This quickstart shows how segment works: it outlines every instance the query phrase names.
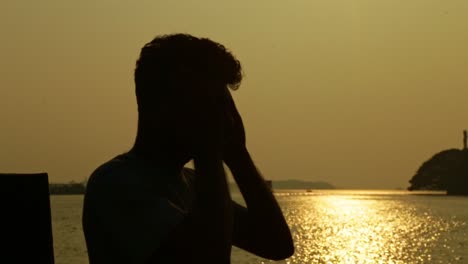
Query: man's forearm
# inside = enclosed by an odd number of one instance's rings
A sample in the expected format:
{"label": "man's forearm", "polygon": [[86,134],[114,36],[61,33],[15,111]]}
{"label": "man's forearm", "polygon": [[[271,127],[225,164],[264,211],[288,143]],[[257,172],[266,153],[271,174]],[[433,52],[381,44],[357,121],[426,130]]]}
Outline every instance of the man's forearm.
{"label": "man's forearm", "polygon": [[269,187],[257,169],[250,155],[245,148],[237,153],[236,157],[231,159],[227,164],[231,171],[236,182],[237,183],[249,209],[264,211],[265,207],[269,207],[269,213],[272,209],[274,211],[270,213],[277,213],[282,214],[276,201]]}
{"label": "man's forearm", "polygon": [[203,250],[210,250],[211,254],[229,258],[232,238],[232,211],[230,195],[221,158],[218,155],[210,154],[198,157],[194,159],[196,174],[194,185],[196,196],[193,206],[193,215],[195,226],[198,230],[200,238],[199,243],[203,241],[208,247]]}
{"label": "man's forearm", "polygon": [[237,153],[237,154],[235,159],[230,160],[227,164],[232,172],[247,205],[249,218],[252,224],[256,227],[255,229],[267,237],[278,238],[288,242],[291,239],[290,232],[281,210],[271,190],[257,169],[247,150],[245,149]]}
{"label": "man's forearm", "polygon": [[[196,174],[194,185],[196,196],[194,203],[195,209],[208,212],[205,213],[211,214],[215,217],[227,217],[230,210],[229,206],[225,206],[230,204],[230,195],[226,178],[221,158],[212,154],[211,156],[205,156],[194,159],[194,162]],[[217,209],[213,211],[209,211],[208,208]]]}

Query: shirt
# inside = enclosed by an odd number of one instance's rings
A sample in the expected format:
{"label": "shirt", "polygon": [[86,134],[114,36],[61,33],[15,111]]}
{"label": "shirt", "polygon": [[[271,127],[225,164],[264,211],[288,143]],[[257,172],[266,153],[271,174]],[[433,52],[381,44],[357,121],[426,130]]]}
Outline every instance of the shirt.
{"label": "shirt", "polygon": [[189,212],[193,198],[191,183],[194,173],[191,169],[184,168],[180,175],[172,175],[166,171],[138,158],[130,152],[117,156],[99,167],[93,172],[88,181],[84,202],[83,213],[83,226],[88,252],[90,264],[101,263],[130,263],[134,264],[147,263],[151,256],[155,254],[164,254],[164,252],[156,252],[172,230],[180,223]]}

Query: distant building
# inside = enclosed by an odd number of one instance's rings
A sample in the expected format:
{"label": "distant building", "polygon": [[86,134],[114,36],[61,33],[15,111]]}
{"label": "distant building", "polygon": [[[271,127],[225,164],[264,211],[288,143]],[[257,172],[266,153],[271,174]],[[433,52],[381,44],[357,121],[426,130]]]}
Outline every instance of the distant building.
{"label": "distant building", "polygon": [[78,194],[84,194],[86,189],[84,184],[83,183],[79,183],[71,182],[72,183],[49,184],[49,193],[52,195],[65,195],[69,194],[73,195]]}
{"label": "distant building", "polygon": [[272,190],[273,188],[272,180],[265,180],[266,185]]}

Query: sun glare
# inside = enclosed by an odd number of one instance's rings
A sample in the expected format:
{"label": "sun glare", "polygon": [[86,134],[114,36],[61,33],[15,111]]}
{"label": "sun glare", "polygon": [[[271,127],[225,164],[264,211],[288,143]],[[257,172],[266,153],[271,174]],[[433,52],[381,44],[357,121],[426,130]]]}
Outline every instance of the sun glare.
{"label": "sun glare", "polygon": [[[387,200],[384,196],[377,198],[363,194],[347,195],[318,196],[313,199],[306,196],[301,199],[302,204],[286,214],[295,234],[294,238],[296,242],[296,253],[292,258],[292,263],[418,263],[430,261],[432,257],[430,251],[443,230],[448,228],[447,223],[435,219],[427,219],[425,215],[410,204],[405,204],[397,200]],[[431,221],[431,225],[427,225],[427,221]]]}

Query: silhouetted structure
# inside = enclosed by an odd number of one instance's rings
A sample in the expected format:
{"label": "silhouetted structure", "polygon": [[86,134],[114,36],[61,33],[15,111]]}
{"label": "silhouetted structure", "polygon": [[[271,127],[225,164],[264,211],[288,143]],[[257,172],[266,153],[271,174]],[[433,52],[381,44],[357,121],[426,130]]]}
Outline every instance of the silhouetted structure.
{"label": "silhouetted structure", "polygon": [[49,186],[49,190],[51,195],[70,195],[85,194],[86,189],[84,183],[69,182],[71,183],[60,183],[50,184]]}
{"label": "silhouetted structure", "polygon": [[265,180],[266,185],[272,190],[273,189],[272,180]]}
{"label": "silhouetted structure", "polygon": [[430,159],[428,161],[424,162],[410,181],[411,184],[408,190],[446,190],[448,195],[468,195],[468,160],[467,137],[467,132],[465,129],[464,136],[463,149],[451,149],[442,151],[436,154]]}
{"label": "silhouetted structure", "polygon": [[463,140],[464,148],[462,149],[466,150],[467,148],[467,136],[468,138],[467,134],[467,130],[464,130],[464,139]]}
{"label": "silhouetted structure", "polygon": [[1,226],[0,234],[2,247],[0,259],[0,263],[54,263],[50,205],[48,183],[48,176],[45,172],[38,174],[0,174],[0,180],[3,185],[0,192],[0,200],[2,212],[0,220]]}

